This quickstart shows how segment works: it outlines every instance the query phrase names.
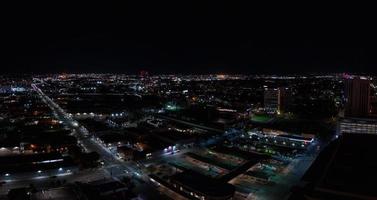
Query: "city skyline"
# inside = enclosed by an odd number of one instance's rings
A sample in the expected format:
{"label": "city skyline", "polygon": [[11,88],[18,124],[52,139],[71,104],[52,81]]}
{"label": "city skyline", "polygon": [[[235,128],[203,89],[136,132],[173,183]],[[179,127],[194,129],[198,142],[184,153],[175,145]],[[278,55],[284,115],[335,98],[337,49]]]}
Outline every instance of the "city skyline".
{"label": "city skyline", "polygon": [[[119,199],[134,199],[138,197],[149,200],[204,199],[233,199],[246,200],[250,198],[277,199],[303,199],[302,194],[324,197],[330,193],[349,192],[340,194],[338,198],[359,195],[374,198],[375,190],[366,184],[358,185],[353,183],[362,181],[364,177],[347,170],[339,170],[337,166],[362,168],[363,174],[368,174],[368,180],[376,177],[370,156],[374,149],[377,138],[375,76],[362,76],[341,74],[281,76],[271,75],[231,75],[223,74],[201,75],[152,75],[143,70],[139,75],[115,74],[48,74],[13,76],[1,75],[0,88],[0,196],[11,199],[34,199],[43,200],[58,196],[68,200],[81,198],[111,200],[115,196]],[[354,161],[350,164],[341,162],[350,155]],[[316,193],[318,187],[326,187],[327,193]],[[329,168],[323,168],[324,163],[333,154],[335,159],[328,160]],[[348,181],[346,186],[336,187],[340,180]],[[366,164],[356,164],[361,157]],[[317,183],[306,185],[302,181]],[[345,175],[338,177],[337,172]],[[323,184],[323,180],[331,184]]]}
{"label": "city skyline", "polygon": [[292,200],[377,199],[377,191],[373,183],[377,178],[377,67],[377,39],[373,24],[377,16],[373,6],[363,10],[353,3],[351,9],[344,8],[344,3],[332,6],[292,4],[285,2],[263,5],[253,2],[249,4],[232,1],[225,2],[157,1],[149,2],[135,1],[118,4],[111,2],[29,2],[7,2],[0,13],[0,175],[0,200],[7,200]]}

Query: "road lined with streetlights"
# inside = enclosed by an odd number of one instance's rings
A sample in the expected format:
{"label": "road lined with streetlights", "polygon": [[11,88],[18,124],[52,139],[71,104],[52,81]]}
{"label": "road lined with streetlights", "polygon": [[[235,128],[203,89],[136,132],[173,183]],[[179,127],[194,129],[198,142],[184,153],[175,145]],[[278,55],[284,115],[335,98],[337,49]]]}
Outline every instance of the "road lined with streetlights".
{"label": "road lined with streetlights", "polygon": [[[111,175],[114,176],[119,176],[125,173],[130,173],[134,174],[138,178],[147,181],[149,180],[148,176],[143,173],[140,168],[131,163],[126,163],[121,160],[93,138],[90,135],[87,129],[76,121],[57,104],[40,89],[36,84],[31,84],[32,88],[37,92],[39,96],[52,110],[58,119],[68,126],[73,132],[74,136],[78,139],[79,143],[83,146],[85,151],[93,151],[97,152],[105,163],[105,167]],[[111,166],[108,169],[107,166]]]}
{"label": "road lined with streetlights", "polygon": [[[56,117],[66,125],[73,131],[73,135],[77,138],[79,143],[83,148],[86,152],[93,151],[98,153],[105,164],[104,168],[110,176],[116,178],[126,174],[151,185],[153,185],[150,181],[149,176],[143,172],[142,167],[144,166],[130,162],[125,162],[119,158],[116,154],[112,153],[108,148],[104,146],[96,140],[91,135],[85,127],[81,125],[67,113],[57,104],[40,89],[36,84],[31,84],[32,87],[37,93],[43,102],[47,104],[53,112]],[[169,196],[174,196],[174,198],[185,199],[184,197],[165,187],[159,191],[164,193]],[[157,156],[166,156],[166,152],[159,152]]]}

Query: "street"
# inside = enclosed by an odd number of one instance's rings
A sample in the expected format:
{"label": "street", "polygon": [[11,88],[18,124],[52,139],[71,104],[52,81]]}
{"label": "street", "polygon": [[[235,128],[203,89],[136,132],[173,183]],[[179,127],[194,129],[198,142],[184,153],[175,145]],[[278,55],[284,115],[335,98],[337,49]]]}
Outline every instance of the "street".
{"label": "street", "polygon": [[[86,152],[96,151],[104,162],[104,167],[103,169],[109,177],[112,177],[119,180],[118,177],[124,176],[124,175],[132,177],[140,181],[141,183],[151,185],[150,182],[149,176],[144,173],[142,169],[143,167],[142,165],[138,165],[133,162],[124,162],[114,154],[107,148],[94,139],[90,134],[85,127],[81,125],[68,114],[57,104],[46,95],[44,93],[36,84],[31,84],[32,88],[37,92],[39,96],[50,108],[53,112],[55,116],[71,129],[74,135],[82,146]],[[173,197],[173,199],[184,199],[180,195],[172,191],[168,188],[164,187],[165,188],[158,188],[159,191],[162,192],[168,196]],[[161,156],[166,156],[166,154],[161,151]],[[99,178],[103,178],[103,175],[98,177]],[[144,187],[142,184],[140,187]]]}

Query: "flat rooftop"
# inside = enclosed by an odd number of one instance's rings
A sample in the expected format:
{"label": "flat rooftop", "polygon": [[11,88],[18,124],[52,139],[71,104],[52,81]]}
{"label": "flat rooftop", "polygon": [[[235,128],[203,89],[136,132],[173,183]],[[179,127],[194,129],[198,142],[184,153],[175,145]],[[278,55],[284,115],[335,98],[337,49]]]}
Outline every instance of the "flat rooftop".
{"label": "flat rooftop", "polygon": [[71,188],[67,187],[62,187],[60,188],[54,188],[37,192],[38,193],[34,193],[31,197],[32,200],[52,200],[50,199],[57,200],[72,200],[79,199],[79,195]]}
{"label": "flat rooftop", "polygon": [[231,196],[234,194],[235,190],[234,186],[230,184],[221,182],[217,180],[200,174],[189,170],[188,170],[181,173],[173,175],[171,178],[172,181],[177,182],[192,190],[214,197]]}

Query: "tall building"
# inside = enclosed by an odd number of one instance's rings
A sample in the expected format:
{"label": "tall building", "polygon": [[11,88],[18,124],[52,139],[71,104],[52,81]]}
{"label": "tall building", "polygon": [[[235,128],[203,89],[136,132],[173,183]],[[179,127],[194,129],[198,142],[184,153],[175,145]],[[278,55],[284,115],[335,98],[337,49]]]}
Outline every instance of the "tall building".
{"label": "tall building", "polygon": [[345,105],[345,109],[344,118],[339,119],[338,124],[338,134],[377,134],[377,120],[370,118],[372,109],[371,103],[372,101],[370,93],[370,80],[365,78],[355,77],[346,77],[344,81],[345,86],[345,90],[344,92],[346,101]]}
{"label": "tall building", "polygon": [[264,107],[267,112],[272,113],[279,113],[283,112],[285,108],[286,100],[285,98],[286,94],[285,88],[279,88],[277,89],[266,89],[264,92]]}
{"label": "tall building", "polygon": [[361,78],[359,77],[354,77],[353,79],[351,78],[345,79],[345,96],[346,100],[345,115],[347,117],[367,117],[369,113],[370,105],[370,80]]}

